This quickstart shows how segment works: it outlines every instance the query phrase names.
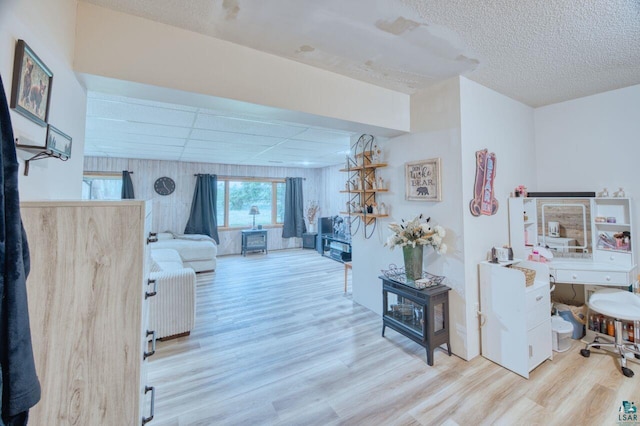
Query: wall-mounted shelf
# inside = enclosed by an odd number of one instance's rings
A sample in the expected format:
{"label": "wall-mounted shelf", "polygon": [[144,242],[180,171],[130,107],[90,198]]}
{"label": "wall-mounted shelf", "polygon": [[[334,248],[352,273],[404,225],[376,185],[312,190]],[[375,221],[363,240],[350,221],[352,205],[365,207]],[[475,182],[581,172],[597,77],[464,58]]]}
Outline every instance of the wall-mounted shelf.
{"label": "wall-mounted shelf", "polygon": [[[379,213],[362,213],[367,208],[377,212],[376,194],[388,191],[381,179],[375,175],[378,168],[386,167],[387,163],[379,161],[379,148],[373,143],[374,136],[363,134],[351,148],[352,157],[347,157],[347,167],[339,170],[349,174],[345,189],[338,191],[350,195],[347,204],[347,212],[341,212],[353,218],[352,223],[351,235],[355,235],[362,224],[365,238],[370,238],[373,234],[377,219],[387,217],[386,211]],[[357,225],[353,230],[353,224]]]}
{"label": "wall-mounted shelf", "polygon": [[40,146],[28,145],[20,144],[18,138],[15,139],[16,148],[30,153],[35,154],[33,156],[25,160],[24,176],[28,176],[30,162],[43,159],[50,158],[57,158],[63,161],[67,161],[69,157],[53,151],[48,149],[44,146]]}

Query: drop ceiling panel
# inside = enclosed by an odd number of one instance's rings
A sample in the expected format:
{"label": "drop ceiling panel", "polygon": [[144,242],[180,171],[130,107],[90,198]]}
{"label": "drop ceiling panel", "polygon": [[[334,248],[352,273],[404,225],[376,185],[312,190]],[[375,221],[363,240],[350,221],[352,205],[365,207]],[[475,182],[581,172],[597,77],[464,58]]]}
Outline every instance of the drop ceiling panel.
{"label": "drop ceiling panel", "polygon": [[102,135],[105,137],[115,132],[127,133],[143,135],[172,137],[175,138],[188,138],[190,130],[189,128],[170,126],[148,123],[138,123],[98,119],[96,118],[88,118],[86,130],[88,136],[95,136]]}
{"label": "drop ceiling panel", "polygon": [[299,134],[305,130],[306,127],[286,125],[246,119],[230,117],[224,117],[219,115],[199,114],[193,127],[199,129],[212,130],[253,135],[271,136],[285,138],[292,137]]}
{"label": "drop ceiling panel", "polygon": [[152,136],[137,134],[123,133],[115,132],[107,138],[101,135],[95,136],[91,134],[87,134],[86,141],[90,141],[91,144],[127,144],[133,147],[137,144],[148,145],[165,145],[184,146],[186,143],[186,139],[178,138],[172,138],[160,136]]}
{"label": "drop ceiling panel", "polygon": [[284,138],[259,135],[252,135],[240,133],[233,133],[208,130],[194,129],[190,136],[190,140],[195,140],[217,142],[224,142],[242,144],[252,144],[266,146],[273,146],[283,141]]}
{"label": "drop ceiling panel", "polygon": [[349,145],[352,133],[348,132],[341,132],[312,128],[307,128],[301,133],[295,136],[293,139],[298,140],[337,144],[344,144]]}
{"label": "drop ceiling panel", "polygon": [[118,121],[122,121],[136,123],[145,123],[160,124],[168,126],[176,126],[190,128],[195,120],[196,114],[192,112],[181,111],[179,108],[175,108],[168,106],[161,106],[141,105],[136,103],[96,99],[88,103],[87,114],[89,119],[94,117]]}

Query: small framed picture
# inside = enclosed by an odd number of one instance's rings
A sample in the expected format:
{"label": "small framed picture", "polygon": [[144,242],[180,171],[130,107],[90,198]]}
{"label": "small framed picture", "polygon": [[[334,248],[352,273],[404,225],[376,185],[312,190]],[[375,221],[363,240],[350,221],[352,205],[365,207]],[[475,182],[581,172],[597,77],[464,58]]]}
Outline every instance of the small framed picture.
{"label": "small framed picture", "polygon": [[70,158],[71,152],[72,138],[49,124],[47,128],[46,145],[46,149],[50,151],[65,160]]}
{"label": "small framed picture", "polygon": [[29,47],[23,40],[18,40],[15,52],[12,88],[10,103],[10,107],[39,125],[45,127],[48,119],[51,91],[53,75],[48,68]]}
{"label": "small framed picture", "polygon": [[405,163],[406,200],[427,201],[441,201],[442,196],[441,191],[441,165],[440,158],[424,160],[413,162]]}

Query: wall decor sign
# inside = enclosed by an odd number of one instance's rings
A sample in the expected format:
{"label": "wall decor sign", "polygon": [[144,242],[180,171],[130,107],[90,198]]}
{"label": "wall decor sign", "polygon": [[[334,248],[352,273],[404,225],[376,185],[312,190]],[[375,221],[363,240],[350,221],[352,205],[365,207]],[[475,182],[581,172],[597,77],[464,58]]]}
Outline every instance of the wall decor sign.
{"label": "wall decor sign", "polygon": [[493,215],[497,212],[499,204],[497,200],[494,196],[494,183],[496,171],[496,158],[495,153],[489,153],[487,148],[476,152],[476,173],[474,189],[474,197],[470,203],[471,214],[475,216],[486,215]]}
{"label": "wall decor sign", "polygon": [[29,47],[23,40],[18,40],[15,51],[12,89],[10,103],[10,107],[41,126],[45,127],[48,120],[53,74],[48,68]]}
{"label": "wall decor sign", "polygon": [[405,166],[406,200],[429,201],[441,201],[442,196],[441,191],[441,165],[440,158],[424,160],[406,163]]}

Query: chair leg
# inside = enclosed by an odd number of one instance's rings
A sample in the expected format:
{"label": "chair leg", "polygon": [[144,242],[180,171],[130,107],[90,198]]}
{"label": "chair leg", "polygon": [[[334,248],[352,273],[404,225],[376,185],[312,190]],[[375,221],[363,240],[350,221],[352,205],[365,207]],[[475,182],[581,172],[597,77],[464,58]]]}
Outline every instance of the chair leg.
{"label": "chair leg", "polygon": [[590,348],[600,349],[602,347],[611,347],[617,352],[620,357],[621,372],[627,377],[633,377],[634,373],[627,365],[626,352],[632,352],[636,357],[640,357],[640,352],[637,344],[626,344],[623,342],[622,327],[622,322],[616,319],[615,322],[615,329],[614,340],[611,342],[600,342],[601,336],[596,336],[592,342],[585,345],[585,348],[580,350],[581,355],[584,357],[590,357]]}

